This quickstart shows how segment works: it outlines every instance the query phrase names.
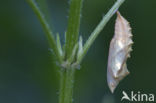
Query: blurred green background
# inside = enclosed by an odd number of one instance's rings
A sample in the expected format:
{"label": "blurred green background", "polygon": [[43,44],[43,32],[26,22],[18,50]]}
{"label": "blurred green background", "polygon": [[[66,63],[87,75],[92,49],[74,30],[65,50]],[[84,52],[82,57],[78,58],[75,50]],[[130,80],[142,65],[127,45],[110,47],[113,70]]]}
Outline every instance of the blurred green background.
{"label": "blurred green background", "polygon": [[[56,63],[55,63],[43,31],[39,22],[32,10],[27,3],[23,0],[0,0],[0,103],[57,103],[59,86],[59,82]],[[75,85],[74,92],[74,103],[102,103],[102,101],[105,103],[119,103],[122,95],[122,91],[125,90],[128,94],[131,91],[145,93],[152,93],[156,95],[156,84],[155,80],[156,76],[155,74],[156,70],[156,0],[127,0],[124,4],[120,9],[121,14],[130,22],[132,28],[134,44],[133,47],[133,52],[131,53],[131,57],[128,61],[128,69],[132,73],[128,76],[120,83],[115,92],[114,95],[111,94],[107,85],[106,77],[106,73],[108,53],[109,44],[112,37],[114,33],[114,26],[116,15],[111,19],[94,44],[91,48],[83,62],[80,70],[77,70],[76,75]],[[80,36],[81,34],[85,41],[99,22],[103,16],[111,7],[116,0],[84,0],[83,10],[82,15]],[[66,29],[68,14],[69,0],[49,0],[47,1],[49,8],[51,17],[50,19],[53,24],[53,28],[55,32],[59,32],[62,36],[62,42],[64,42],[63,37],[64,33]]]}

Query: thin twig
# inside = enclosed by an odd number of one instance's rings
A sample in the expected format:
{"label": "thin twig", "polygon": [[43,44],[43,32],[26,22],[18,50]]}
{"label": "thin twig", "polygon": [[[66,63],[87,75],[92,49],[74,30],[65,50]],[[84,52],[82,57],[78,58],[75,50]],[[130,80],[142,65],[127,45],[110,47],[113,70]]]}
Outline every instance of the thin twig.
{"label": "thin twig", "polygon": [[92,33],[89,38],[86,42],[83,48],[83,52],[79,56],[77,60],[77,64],[81,64],[80,63],[84,57],[87,53],[89,49],[95,40],[103,29],[107,23],[114,14],[125,0],[117,0],[115,4],[113,6],[103,18],[101,21]]}
{"label": "thin twig", "polygon": [[35,0],[27,0],[29,4],[37,16],[42,25],[43,28],[46,33],[46,36],[48,40],[49,44],[57,58],[60,63],[62,61],[61,56],[59,53],[59,51],[58,51],[55,39],[53,35],[53,33],[48,22],[46,21],[45,16],[40,9],[40,8],[36,2]]}

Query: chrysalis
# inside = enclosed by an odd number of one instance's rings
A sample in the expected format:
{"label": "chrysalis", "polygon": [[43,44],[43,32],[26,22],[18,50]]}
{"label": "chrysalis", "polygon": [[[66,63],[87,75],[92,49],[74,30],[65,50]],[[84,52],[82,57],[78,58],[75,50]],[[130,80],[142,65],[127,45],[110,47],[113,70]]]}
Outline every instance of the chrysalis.
{"label": "chrysalis", "polygon": [[113,93],[115,89],[119,83],[123,78],[129,74],[129,72],[127,68],[126,62],[128,57],[130,57],[130,51],[132,51],[131,45],[133,44],[132,37],[131,29],[127,20],[122,17],[118,11],[117,13],[117,17],[115,27],[115,34],[112,40],[111,41],[109,51],[108,63],[107,72],[107,79],[108,85],[112,93]]}

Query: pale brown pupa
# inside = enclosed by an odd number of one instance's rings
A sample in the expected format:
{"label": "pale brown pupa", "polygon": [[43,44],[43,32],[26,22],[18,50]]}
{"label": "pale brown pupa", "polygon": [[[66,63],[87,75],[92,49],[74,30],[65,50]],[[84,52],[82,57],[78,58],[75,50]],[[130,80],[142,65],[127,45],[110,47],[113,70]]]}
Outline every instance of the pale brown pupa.
{"label": "pale brown pupa", "polygon": [[115,89],[119,83],[123,78],[129,74],[129,72],[127,68],[126,62],[128,57],[130,57],[130,51],[132,51],[131,45],[133,44],[132,37],[131,29],[129,24],[127,20],[121,16],[119,12],[117,12],[117,17],[115,25],[115,34],[112,40],[111,41],[109,51],[108,63],[107,70],[107,79],[108,85],[112,93],[113,93]]}

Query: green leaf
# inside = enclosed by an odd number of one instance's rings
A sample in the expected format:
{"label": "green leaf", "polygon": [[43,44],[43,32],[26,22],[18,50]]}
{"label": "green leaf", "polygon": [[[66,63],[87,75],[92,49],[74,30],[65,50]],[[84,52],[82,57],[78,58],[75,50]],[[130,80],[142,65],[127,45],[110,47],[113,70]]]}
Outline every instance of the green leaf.
{"label": "green leaf", "polygon": [[59,34],[57,32],[57,46],[59,53],[59,54],[62,58],[63,60],[63,53],[61,44]]}

